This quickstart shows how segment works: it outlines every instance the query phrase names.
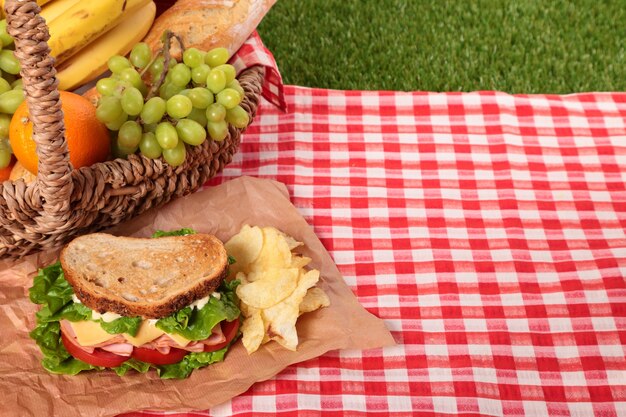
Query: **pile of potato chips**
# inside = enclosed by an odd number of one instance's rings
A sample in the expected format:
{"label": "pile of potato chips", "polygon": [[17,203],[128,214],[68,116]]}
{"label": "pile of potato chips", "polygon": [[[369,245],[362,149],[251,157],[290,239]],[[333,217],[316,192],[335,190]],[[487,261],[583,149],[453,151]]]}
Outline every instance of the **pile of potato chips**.
{"label": "pile of potato chips", "polygon": [[244,225],[240,232],[229,240],[225,245],[228,254],[235,258],[235,263],[230,266],[230,275],[241,282],[237,289],[237,294],[241,301],[240,305],[244,320],[241,328],[243,335],[243,344],[249,354],[256,351],[261,344],[273,340],[290,350],[296,350],[298,343],[298,337],[296,329],[296,321],[300,314],[310,312],[330,304],[329,299],[322,289],[315,286],[319,279],[319,271],[304,269],[312,260],[291,251],[302,244],[273,227],[261,227]]}

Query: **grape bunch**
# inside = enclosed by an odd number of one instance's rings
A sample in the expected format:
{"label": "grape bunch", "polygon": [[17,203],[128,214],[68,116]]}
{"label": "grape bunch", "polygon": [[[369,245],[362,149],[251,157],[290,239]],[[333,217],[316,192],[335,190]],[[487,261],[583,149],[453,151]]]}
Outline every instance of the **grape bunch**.
{"label": "grape bunch", "polygon": [[0,23],[0,169],[7,167],[10,163],[12,154],[8,139],[9,137],[9,128],[12,116],[24,99],[22,87],[22,80],[19,78],[20,66],[19,62],[14,55],[14,43],[12,37],[7,33],[6,29],[7,25],[6,20],[1,20]]}
{"label": "grape bunch", "polygon": [[202,144],[209,137],[216,141],[223,141],[228,134],[228,124],[241,128],[247,126],[249,119],[248,113],[240,106],[244,92],[235,76],[235,68],[227,63],[229,55],[225,48],[217,48],[207,52],[194,48],[184,49],[181,63],[160,51],[153,56],[151,49],[146,43],[138,43],[133,48],[128,58],[119,55],[111,57],[107,63],[112,75],[97,82],[96,87],[101,96],[97,108],[96,116],[113,132],[113,148],[115,157],[124,157],[137,151],[148,158],[155,159],[162,156],[169,165],[176,166],[182,164],[186,156],[185,144],[196,146]]}

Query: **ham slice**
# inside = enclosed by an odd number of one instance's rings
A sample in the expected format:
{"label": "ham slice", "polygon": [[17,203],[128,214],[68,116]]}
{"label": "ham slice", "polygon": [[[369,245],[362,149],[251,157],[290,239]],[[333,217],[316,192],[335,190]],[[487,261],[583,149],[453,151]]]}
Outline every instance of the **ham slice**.
{"label": "ham slice", "polygon": [[100,349],[122,356],[129,356],[132,354],[134,347],[131,343],[113,343],[100,347]]}
{"label": "ham slice", "polygon": [[[210,346],[219,344],[225,342],[226,338],[222,330],[221,325],[217,325],[212,329],[212,333],[207,339],[200,341],[192,341],[185,346],[181,346],[168,335],[164,334],[152,341],[141,346],[141,348],[154,349],[158,351],[162,354],[168,354],[172,348],[182,349],[191,352],[200,352],[204,351],[204,346]],[[60,320],[61,330],[76,346],[89,353],[93,353],[94,349],[97,348],[122,356],[131,356],[134,346],[126,342],[126,338],[122,335],[116,335],[104,342],[91,346],[82,346],[77,342],[75,333],[67,320]]]}

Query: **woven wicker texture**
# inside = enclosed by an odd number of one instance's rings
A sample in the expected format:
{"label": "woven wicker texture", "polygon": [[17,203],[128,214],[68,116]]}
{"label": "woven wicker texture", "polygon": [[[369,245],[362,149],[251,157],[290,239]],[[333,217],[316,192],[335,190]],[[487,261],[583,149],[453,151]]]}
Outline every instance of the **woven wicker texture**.
{"label": "woven wicker texture", "polygon": [[[57,247],[69,241],[75,236],[108,227],[135,216],[151,208],[160,206],[175,198],[193,192],[230,162],[239,145],[242,130],[230,126],[228,138],[220,142],[207,139],[202,145],[194,147],[187,146],[187,156],[183,165],[173,168],[161,159],[151,160],[139,155],[130,155],[127,160],[118,159],[74,170],[70,165],[54,65],[47,42],[49,36],[45,21],[39,16],[40,8],[35,1],[7,0],[5,7],[9,34],[15,39],[16,55],[20,62],[25,94],[33,127],[39,163],[37,180],[28,185],[22,180],[3,182],[0,196],[0,258],[16,258],[39,250]],[[246,94],[241,104],[253,119],[259,102],[264,75],[264,67],[256,66],[243,71],[238,78]]]}

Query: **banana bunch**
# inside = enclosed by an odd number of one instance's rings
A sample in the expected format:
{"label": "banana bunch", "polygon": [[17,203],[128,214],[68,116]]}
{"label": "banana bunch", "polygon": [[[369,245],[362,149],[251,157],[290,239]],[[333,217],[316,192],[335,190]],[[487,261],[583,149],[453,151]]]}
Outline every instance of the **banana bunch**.
{"label": "banana bunch", "polygon": [[[63,90],[71,90],[92,80],[105,71],[108,58],[113,55],[125,55],[130,52],[133,45],[141,40],[150,29],[156,13],[156,4],[150,0],[37,0],[38,5],[42,6],[41,15],[46,21],[50,34],[49,44],[52,56],[56,58],[57,76],[60,83],[59,88]],[[4,0],[0,0],[0,4],[4,10]]]}

